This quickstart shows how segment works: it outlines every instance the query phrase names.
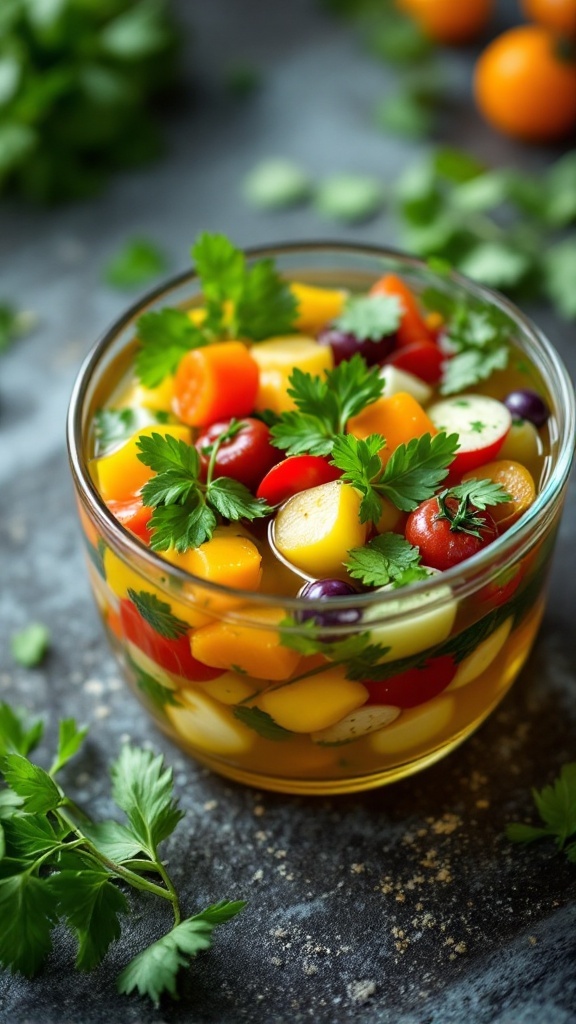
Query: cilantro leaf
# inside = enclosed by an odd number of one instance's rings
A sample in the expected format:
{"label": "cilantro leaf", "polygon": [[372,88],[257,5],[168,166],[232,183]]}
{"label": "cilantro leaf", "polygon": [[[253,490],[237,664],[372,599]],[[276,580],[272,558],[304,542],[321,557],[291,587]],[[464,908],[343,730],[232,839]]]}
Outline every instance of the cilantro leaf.
{"label": "cilantro leaf", "polygon": [[104,279],[107,284],[119,289],[129,289],[145,284],[162,273],[166,270],[166,258],[158,246],[144,238],[135,238],[127,241],[118,253],[111,258],[104,269]]}
{"label": "cilantro leaf", "polygon": [[40,767],[30,762],[25,756],[15,753],[9,753],[3,757],[0,763],[0,769],[8,785],[22,798],[25,810],[31,813],[37,812],[42,813],[53,810],[61,804],[63,799],[61,791],[49,774]]}
{"label": "cilantro leaf", "polygon": [[243,253],[234,247],[227,237],[221,234],[212,234],[204,232],[197,239],[191,251],[192,258],[201,281],[205,300],[209,302],[223,303],[227,300],[234,302],[240,297],[244,283],[245,271],[245,258]]}
{"label": "cilantro leaf", "polygon": [[190,500],[184,504],[179,505],[161,506],[155,509],[148,524],[153,533],[150,545],[154,551],[164,551],[173,546],[179,553],[198,547],[210,539],[217,525],[217,518],[213,511],[202,502]]}
{"label": "cilantro leaf", "polygon": [[[507,825],[506,834],[511,841],[527,843],[542,838],[553,837],[559,850],[565,849],[567,841],[576,835],[576,762],[564,764],[559,775],[552,784],[544,787],[540,790],[532,789],[532,795],[538,812],[544,824],[543,828],[514,823]],[[573,859],[572,843],[570,849],[570,859]]]}
{"label": "cilantro leaf", "polygon": [[403,536],[393,533],[386,533],[373,538],[367,545],[349,550],[350,560],[345,564],[351,576],[369,586],[384,586],[392,582],[402,582],[407,571],[421,569],[419,578],[427,578],[428,572],[420,564],[421,559],[419,550],[408,542]]}
{"label": "cilantro leaf", "polygon": [[189,629],[189,624],[173,615],[169,604],[160,600],[155,594],[143,591],[137,592],[130,588],[126,591],[129,598],[135,606],[142,617],[159,635],[171,640],[176,640],[186,635]]}
{"label": "cilantro leaf", "polygon": [[11,643],[12,656],[17,663],[25,667],[34,667],[40,664],[44,658],[48,650],[50,639],[50,633],[46,626],[40,623],[32,623],[12,636]]}
{"label": "cilantro leaf", "polygon": [[59,915],[64,917],[79,941],[75,965],[80,970],[91,970],[99,964],[112,943],[120,937],[121,927],[117,916],[128,912],[128,905],[125,896],[111,881],[109,872],[98,866],[92,869],[64,870],[55,873],[48,881],[48,886],[55,899]]}
{"label": "cilantro leaf", "polygon": [[159,1005],[160,996],[165,992],[169,992],[173,997],[177,997],[176,986],[176,978],[180,968],[188,966],[190,959],[202,951],[210,948],[212,944],[212,932],[216,926],[230,919],[241,911],[246,904],[242,901],[221,901],[202,912],[183,921],[169,932],[135,957],[120,974],[117,984],[119,993],[129,994],[136,989],[140,994],[149,996],[155,1006]]}
{"label": "cilantro leaf", "polygon": [[288,333],[294,328],[297,309],[297,300],[286,283],[280,278],[271,259],[263,259],[253,264],[246,274],[242,291],[236,303],[234,320],[236,331],[239,337],[247,337],[256,341],[262,340],[276,334],[280,335]]}
{"label": "cilantro leaf", "polygon": [[373,434],[364,439],[358,439],[351,435],[337,435],[334,440],[331,462],[343,471],[342,480],[351,484],[363,494],[359,512],[360,521],[378,523],[382,514],[381,499],[371,483],[381,474],[382,464],[379,453],[385,445],[385,440],[381,435]]}
{"label": "cilantro leaf", "polygon": [[138,421],[138,415],[135,409],[125,408],[121,409],[99,409],[94,416],[94,434],[100,448],[106,448],[127,439],[135,432]]}
{"label": "cilantro leaf", "polygon": [[378,367],[368,367],[365,361],[358,353],[350,359],[342,362],[322,378],[303,372],[296,366],[291,375],[288,393],[294,400],[297,410],[282,414],[271,430],[272,443],[277,447],[285,449],[288,455],[305,452],[318,455],[331,453],[335,435],[345,432],[348,420],[381,397],[384,387],[384,382],[378,371]]}
{"label": "cilantro leaf", "polygon": [[400,302],[396,296],[375,294],[366,296],[353,296],[347,299],[342,312],[334,321],[334,326],[342,331],[354,334],[361,341],[366,340],[379,341],[385,336],[393,334],[399,326],[402,314]]}
{"label": "cilantro leaf", "polygon": [[156,860],[156,846],[171,833],[183,816],[173,797],[172,769],[166,769],[161,755],[155,756],[149,751],[133,747],[126,744],[112,767],[113,795],[117,804],[126,814],[135,836],[141,842],[143,850]]}
{"label": "cilantro leaf", "polygon": [[273,511],[263,499],[255,498],[247,487],[237,480],[226,477],[219,477],[212,481],[206,490],[206,499],[222,517],[231,521],[236,521],[242,518],[254,519],[264,517]]}
{"label": "cilantro leaf", "polygon": [[44,725],[41,719],[32,720],[24,710],[13,708],[5,702],[0,702],[0,756],[9,753],[18,753],[25,756],[35,748],[41,739],[44,731]]}
{"label": "cilantro leaf", "polygon": [[511,501],[512,497],[502,485],[489,479],[479,479],[473,478],[449,489],[448,494],[461,500],[469,502],[482,510],[490,506]]}
{"label": "cilantro leaf", "polygon": [[505,369],[508,363],[509,351],[507,347],[502,345],[485,352],[481,350],[471,349],[461,352],[444,362],[442,382],[440,389],[441,393],[446,395],[453,394],[466,389],[490,377],[495,370]]}
{"label": "cilantro leaf", "polygon": [[139,346],[135,359],[135,371],[142,384],[149,388],[156,388],[166,377],[175,373],[182,356],[193,349],[207,345],[209,341],[202,329],[193,323],[185,311],[169,308],[165,308],[159,311],[148,312],[139,317],[136,324]]}
{"label": "cilantro leaf", "polygon": [[272,717],[267,713],[256,707],[251,707],[240,705],[235,707],[233,711],[234,717],[266,739],[274,741],[282,741],[288,739],[295,734],[276,723]]}
{"label": "cilantro leaf", "polygon": [[39,878],[27,871],[0,879],[0,916],[3,923],[0,932],[0,962],[14,971],[18,971],[29,977],[35,974],[52,947],[51,932],[57,918],[54,897],[50,890],[47,878]]}

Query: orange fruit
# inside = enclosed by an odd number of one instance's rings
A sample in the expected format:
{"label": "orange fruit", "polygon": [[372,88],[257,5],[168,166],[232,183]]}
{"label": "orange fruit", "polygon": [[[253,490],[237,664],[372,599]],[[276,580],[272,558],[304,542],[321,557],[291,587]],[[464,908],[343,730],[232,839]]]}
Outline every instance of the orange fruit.
{"label": "orange fruit", "polygon": [[494,0],[432,0],[397,0],[397,6],[417,23],[426,35],[436,42],[451,44],[465,43],[473,39],[485,28],[494,7]]}
{"label": "orange fruit", "polygon": [[521,8],[527,18],[572,39],[576,39],[576,0],[521,0]]}
{"label": "orange fruit", "polygon": [[539,25],[522,25],[506,31],[491,42],[482,53],[476,64],[474,78],[474,94],[479,111],[493,127],[510,136],[528,141],[547,141],[564,136],[576,125],[576,60],[564,52],[555,33]]}

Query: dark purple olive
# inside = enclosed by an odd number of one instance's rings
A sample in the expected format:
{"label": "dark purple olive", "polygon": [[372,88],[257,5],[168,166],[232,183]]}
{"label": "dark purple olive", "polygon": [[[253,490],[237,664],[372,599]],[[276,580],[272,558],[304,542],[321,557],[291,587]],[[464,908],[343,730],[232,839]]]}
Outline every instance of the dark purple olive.
{"label": "dark purple olive", "polygon": [[513,418],[528,420],[537,427],[541,427],[546,422],[550,415],[548,407],[546,403],[538,393],[529,389],[519,389],[508,394],[504,401],[504,405],[508,408]]}
{"label": "dark purple olive", "polygon": [[[356,623],[361,617],[361,609],[347,607],[322,610],[300,611],[297,615],[298,621],[302,622],[312,620],[317,626],[326,628],[350,626]],[[327,605],[332,598],[346,597],[357,593],[354,587],[342,580],[333,578],[327,578],[306,583],[298,593],[298,597],[307,599],[325,601]],[[326,640],[337,640],[337,636],[327,636]]]}
{"label": "dark purple olive", "polygon": [[352,333],[342,331],[336,328],[326,328],[317,337],[318,344],[331,346],[335,366],[345,360],[349,360],[356,352],[363,357],[368,365],[374,365],[383,361],[393,349],[395,341],[395,334],[386,335],[375,341],[370,339],[360,340]]}

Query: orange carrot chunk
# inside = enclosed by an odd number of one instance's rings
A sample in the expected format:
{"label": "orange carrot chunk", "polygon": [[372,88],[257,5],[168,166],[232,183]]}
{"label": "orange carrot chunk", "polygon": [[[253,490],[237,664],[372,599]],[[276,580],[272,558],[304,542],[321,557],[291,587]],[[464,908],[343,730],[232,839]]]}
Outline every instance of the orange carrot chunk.
{"label": "orange carrot chunk", "polygon": [[372,285],[370,295],[387,295],[397,297],[403,310],[401,322],[397,330],[397,345],[401,347],[420,341],[436,342],[436,336],[434,331],[430,330],[421,314],[414,294],[405,282],[395,274],[386,274]]}
{"label": "orange carrot chunk", "polygon": [[176,415],[185,423],[192,426],[207,426],[220,419],[246,416],[253,410],[257,394],[259,373],[257,364],[243,343],[236,341],[227,341],[192,350],[186,353],[181,360],[175,375],[173,409]]}
{"label": "orange carrot chunk", "polygon": [[492,517],[496,522],[501,533],[512,525],[534,501],[536,496],[536,488],[534,480],[528,469],[520,463],[512,460],[497,460],[482,465],[462,476],[463,481],[471,479],[487,479],[500,484],[511,495],[511,501],[492,506],[489,510]]}

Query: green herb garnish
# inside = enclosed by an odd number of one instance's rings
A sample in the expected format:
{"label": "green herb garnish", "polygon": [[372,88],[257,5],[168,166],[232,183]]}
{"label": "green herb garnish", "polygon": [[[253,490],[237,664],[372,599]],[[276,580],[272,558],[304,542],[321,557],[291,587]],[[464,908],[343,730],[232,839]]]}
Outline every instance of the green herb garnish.
{"label": "green herb garnish", "polygon": [[25,667],[34,667],[40,664],[48,651],[50,640],[50,632],[45,625],[38,623],[32,623],[12,636],[11,643],[12,656],[17,663]]}
{"label": "green herb garnish", "polygon": [[211,538],[220,517],[231,522],[244,518],[251,520],[266,516],[272,511],[264,500],[255,498],[245,486],[236,480],[226,477],[213,478],[216,456],[225,432],[213,443],[205,480],[201,481],[201,457],[195,447],[179,439],[154,433],[150,437],[143,435],[136,442],[139,460],[152,469],[155,475],[142,487],[142,498],[144,505],[155,508],[148,526],[152,531],[151,547],[158,552],[173,547],[180,553],[199,546]]}
{"label": "green herb garnish", "polygon": [[157,245],[143,238],[135,238],[126,242],[119,252],[111,258],[104,269],[104,279],[107,284],[119,289],[128,289],[135,288],[147,283],[165,272],[167,264],[166,257]]}
{"label": "green herb garnish", "polygon": [[135,371],[142,384],[149,388],[157,387],[168,376],[174,374],[183,355],[192,349],[208,345],[210,339],[202,329],[194,323],[184,311],[176,309],[166,308],[160,311],[154,311],[143,314],[137,321],[138,340],[140,345],[135,358]]}
{"label": "green herb garnish", "polygon": [[159,847],[173,832],[183,816],[173,795],[172,771],[150,751],[125,745],[111,768],[114,801],[125,817],[124,824],[113,820],[95,824],[79,809],[54,778],[78,751],[87,732],[70,719],[60,722],[57,752],[49,771],[29,761],[27,755],[41,738],[41,729],[5,704],[0,704],[0,745],[4,753],[0,761],[0,844],[4,850],[0,887],[3,927],[0,933],[0,963],[30,977],[38,972],[52,948],[54,927],[64,925],[74,936],[77,948],[75,965],[80,970],[91,970],[101,962],[111,944],[121,938],[123,917],[130,913],[130,906],[119,882],[170,902],[174,917],[173,928],[130,961],[118,977],[117,989],[124,994],[136,990],[157,1004],[164,991],[176,996],[177,973],[199,952],[211,947],[213,928],[235,916],[246,905],[242,901],[218,903],[182,921],[179,897],[159,851]]}
{"label": "green herb garnish", "polygon": [[495,308],[483,307],[479,309],[472,308],[469,304],[459,303],[454,307],[447,323],[444,338],[445,344],[455,353],[451,358],[444,361],[440,390],[442,394],[452,394],[466,389],[490,377],[494,371],[504,369],[508,363],[510,352],[509,340],[510,334],[510,321]]}
{"label": "green herb garnish", "polygon": [[288,455],[306,453],[318,455],[325,455],[331,453],[336,435],[344,432],[349,419],[377,400],[383,392],[384,382],[376,367],[368,368],[365,361],[359,354],[355,354],[351,359],[340,363],[335,369],[328,371],[323,378],[302,372],[299,368],[295,368],[290,378],[288,393],[294,400],[297,410],[283,413],[271,430],[272,443],[279,448],[285,449]]}
{"label": "green herb garnish", "polygon": [[377,295],[366,296],[353,296],[347,299],[342,312],[333,322],[334,326],[342,331],[354,334],[359,341],[369,340],[378,341],[387,335],[391,335],[398,329],[402,316],[402,308],[397,296]]}
{"label": "green herb garnish", "polygon": [[311,190],[311,185],[309,177],[299,166],[288,160],[278,158],[265,160],[252,169],[244,180],[243,187],[244,196],[251,205],[263,209],[278,209],[293,206],[309,198]]}
{"label": "green herb garnish", "polygon": [[379,213],[384,204],[385,198],[383,185],[376,179],[361,175],[341,174],[328,179],[318,184],[314,194],[315,209],[320,216],[340,222],[349,223],[366,221]]}
{"label": "green herb garnish", "polygon": [[430,575],[428,570],[420,565],[421,557],[418,548],[412,545],[401,535],[390,532],[374,537],[367,545],[349,550],[349,560],[345,564],[351,576],[368,586],[380,587],[392,583],[397,587],[426,578]]}
{"label": "green herb garnish", "polygon": [[445,477],[458,447],[458,435],[441,433],[434,436],[425,434],[397,447],[384,467],[379,452],[385,447],[385,439],[380,435],[374,434],[361,441],[351,435],[340,435],[334,439],[331,463],[343,471],[342,479],[358,489],[363,496],[360,508],[360,518],[362,522],[372,521],[377,524],[382,514],[381,499],[386,498],[402,511],[410,512],[426,499],[432,497]]}
{"label": "green herb garnish", "polygon": [[569,860],[576,864],[576,761],[563,766],[558,777],[551,785],[543,787],[541,790],[533,789],[532,794],[537,810],[544,825],[540,827],[519,823],[510,823],[506,829],[506,835],[513,842],[526,844],[541,839],[552,838],[558,850],[564,851]]}

